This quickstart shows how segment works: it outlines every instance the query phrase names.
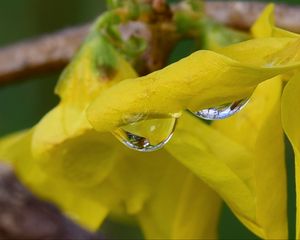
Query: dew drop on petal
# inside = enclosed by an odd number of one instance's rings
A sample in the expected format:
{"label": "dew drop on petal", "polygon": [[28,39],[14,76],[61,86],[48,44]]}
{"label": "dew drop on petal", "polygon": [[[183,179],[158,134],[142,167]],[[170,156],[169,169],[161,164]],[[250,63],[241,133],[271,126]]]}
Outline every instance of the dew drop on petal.
{"label": "dew drop on petal", "polygon": [[114,131],[113,134],[126,146],[131,149],[143,152],[150,152],[155,151],[163,147],[171,138],[175,130],[177,118],[171,117],[170,118],[152,119],[145,119],[135,122],[130,123],[122,126]]}
{"label": "dew drop on petal", "polygon": [[228,104],[226,104],[216,107],[205,109],[195,112],[194,113],[196,116],[206,120],[218,120],[227,118],[233,115],[243,109],[244,106],[248,103],[249,99],[249,98],[241,100]]}

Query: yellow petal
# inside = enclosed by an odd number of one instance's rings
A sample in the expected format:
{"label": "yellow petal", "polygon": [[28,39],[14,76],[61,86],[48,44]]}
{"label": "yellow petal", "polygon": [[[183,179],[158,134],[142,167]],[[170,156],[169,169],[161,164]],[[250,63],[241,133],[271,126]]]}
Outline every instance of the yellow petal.
{"label": "yellow petal", "polygon": [[[213,126],[218,132],[189,116],[183,116],[179,121],[178,127],[173,139],[166,147],[168,151],[216,191],[227,203],[241,221],[255,233],[264,238],[287,238],[286,201],[286,188],[283,135],[280,126],[280,115],[279,106],[281,90],[281,79],[277,78],[264,83],[257,88],[247,108],[235,116],[226,120],[215,122]],[[278,186],[275,191],[272,187],[275,181]]]}
{"label": "yellow petal", "polygon": [[[60,80],[56,90],[61,98],[60,104],[43,118],[41,122],[25,137],[9,138],[3,142],[4,157],[8,155],[8,159],[13,158],[19,175],[29,188],[39,195],[57,204],[70,216],[88,228],[95,230],[100,224],[109,212],[112,206],[117,204],[120,199],[118,193],[111,192],[110,185],[105,180],[121,155],[115,139],[108,133],[100,134],[93,131],[85,116],[84,111],[86,107],[96,94],[115,82],[128,77],[135,77],[136,73],[119,55],[102,36],[93,33],[88,38],[75,58],[65,71]],[[31,146],[33,151],[31,154]]]}
{"label": "yellow petal", "polygon": [[[251,29],[252,35],[256,38],[277,37],[286,37],[298,39],[300,38],[300,35],[295,33],[284,30],[275,26],[275,5],[273,4],[269,4],[264,10]],[[282,75],[282,80],[289,80],[294,73],[295,72],[289,72],[289,73]],[[288,50],[281,55],[286,55],[295,56],[294,53],[294,47],[292,47]],[[274,61],[278,63],[278,59]],[[300,41],[298,41],[298,46],[300,43]],[[282,60],[281,63],[283,63]]]}
{"label": "yellow petal", "polygon": [[122,58],[101,35],[93,34],[87,40],[75,58],[62,75],[57,86],[56,91],[61,98],[60,104],[53,110],[45,116],[35,129],[33,137],[33,154],[38,155],[49,150],[56,145],[61,143],[67,139],[78,136],[91,129],[90,125],[86,119],[84,112],[92,99],[104,89],[117,82],[125,78],[135,77],[136,73]]}
{"label": "yellow petal", "polygon": [[164,151],[149,153],[142,153],[133,151],[128,149],[128,150],[124,147],[123,158],[118,161],[115,166],[108,179],[111,183],[111,186],[120,194],[126,214],[133,215],[139,212],[143,207],[145,202],[153,193],[160,181],[160,180],[164,175],[164,170],[167,164],[171,161],[171,157]]}
{"label": "yellow petal", "polygon": [[287,31],[283,29],[277,28],[275,25],[275,15],[274,11],[275,9],[275,5],[273,4],[269,4],[264,10],[253,26],[252,25],[251,31],[254,37],[256,38],[271,37],[271,36],[276,37],[290,37],[299,38],[300,36],[300,35],[292,32]]}
{"label": "yellow petal", "polygon": [[274,12],[275,5],[273,4],[269,4],[264,10],[254,24],[251,29],[251,31],[255,38],[268,37],[272,36],[275,23],[275,19]]}
{"label": "yellow petal", "polygon": [[[173,227],[172,239],[182,239],[186,238],[191,239],[202,239],[206,238],[213,239],[217,239],[218,233],[218,226],[221,202],[220,198],[214,191],[201,181],[193,175],[189,173],[184,182],[184,185],[180,197]],[[186,219],[189,219],[187,225],[186,223]]]}
{"label": "yellow petal", "polygon": [[79,185],[97,185],[106,178],[117,160],[122,154],[119,150],[119,145],[111,134],[108,133],[100,134],[94,131],[85,116],[85,110],[92,99],[104,89],[117,82],[125,78],[135,77],[137,75],[131,67],[106,40],[102,35],[92,33],[88,38],[75,58],[62,75],[56,90],[61,98],[61,102],[38,123],[34,130],[32,140],[32,149],[34,158],[48,173],[52,175]]}
{"label": "yellow petal", "polygon": [[92,230],[96,230],[104,219],[109,211],[105,206],[101,204],[101,199],[91,198],[79,188],[67,182],[48,175],[38,167],[33,158],[31,152],[30,147],[32,135],[32,130],[8,136],[0,140],[0,158],[10,162],[14,164],[17,175],[28,188],[43,199],[53,202],[59,206],[67,215],[77,222]]}
{"label": "yellow petal", "polygon": [[174,159],[163,169],[164,175],[162,179],[156,186],[156,191],[146,204],[142,211],[138,214],[138,218],[146,238],[147,239],[216,239],[219,213],[221,200],[217,195],[201,181]]}
{"label": "yellow petal", "polygon": [[[110,198],[120,198],[117,204],[112,211],[115,218],[123,220],[127,216],[137,217],[147,239],[159,238],[178,239],[185,237],[196,239],[206,237],[216,238],[220,201],[219,197],[203,183],[163,150],[150,153],[142,153],[124,149],[123,159],[118,160],[108,178],[100,185],[89,189],[89,194],[93,193],[98,195],[100,200],[103,196]],[[111,192],[103,190],[107,185]],[[189,224],[184,224],[187,218],[189,219]]]}
{"label": "yellow petal", "polygon": [[26,146],[24,146],[21,144],[19,144],[23,138],[27,135],[28,135],[28,131],[24,130],[19,132],[13,133],[5,137],[0,139],[0,145],[1,161],[3,161],[12,164],[18,159],[19,155],[18,151],[14,151],[15,148],[19,148],[22,149],[25,147],[26,149]]}
{"label": "yellow petal", "polygon": [[110,131],[123,124],[126,116],[133,116],[141,113],[146,115],[150,118],[157,118],[157,116],[165,116],[177,113],[187,108],[194,111],[218,105],[246,97],[251,94],[255,87],[261,82],[280,74],[299,67],[300,61],[300,48],[296,42],[297,40],[289,38],[268,38],[251,40],[224,48],[217,53],[205,50],[199,51],[161,70],[155,72],[143,77],[123,81],[104,91],[100,94],[87,110],[87,115],[90,122],[97,131]]}
{"label": "yellow petal", "polygon": [[299,208],[300,204],[300,175],[299,177],[300,171],[300,163],[299,165],[300,157],[300,124],[299,126],[300,118],[299,112],[300,110],[300,75],[299,73],[293,77],[288,83],[284,90],[282,101],[282,121],[283,127],[293,147],[295,155],[296,184],[296,190],[297,198],[296,205],[297,203],[296,235],[296,239],[300,239],[300,212]]}
{"label": "yellow petal", "polygon": [[256,218],[255,187],[252,182],[253,176],[253,157],[250,151],[226,137],[190,114],[185,114],[180,119],[175,133],[169,144],[166,145],[166,149],[179,161],[197,176],[201,178],[204,182],[217,192],[222,198],[248,225],[257,232],[260,232],[260,228],[257,225]]}
{"label": "yellow petal", "polygon": [[[260,237],[268,239],[286,239],[288,234],[287,225],[287,201],[286,176],[284,152],[284,137],[281,127],[280,112],[281,90],[281,78],[277,77],[263,83],[258,86],[246,107],[239,113],[232,117],[225,120],[213,122],[213,126],[223,134],[249,150],[254,156],[254,174],[251,180],[256,187],[255,192],[257,224],[262,227],[264,234]],[[260,234],[254,231],[258,235]]]}

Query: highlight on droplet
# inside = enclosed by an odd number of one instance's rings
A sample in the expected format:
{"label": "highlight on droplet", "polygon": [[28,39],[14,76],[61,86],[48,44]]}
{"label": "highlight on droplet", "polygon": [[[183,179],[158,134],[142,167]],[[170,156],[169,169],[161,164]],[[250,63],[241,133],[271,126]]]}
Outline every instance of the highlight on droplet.
{"label": "highlight on droplet", "polygon": [[232,103],[226,104],[219,106],[201,110],[199,111],[193,112],[193,114],[200,118],[207,120],[219,120],[224,119],[230,117],[235,114],[242,110],[245,107],[249,100],[249,98],[241,100],[237,101],[236,101]]}
{"label": "highlight on droplet", "polygon": [[174,132],[176,126],[177,118],[169,117],[170,118],[150,119],[145,119],[127,124],[120,127],[113,132],[116,138],[122,142],[125,146],[131,149],[142,152],[150,152],[155,151],[162,148],[171,138]]}

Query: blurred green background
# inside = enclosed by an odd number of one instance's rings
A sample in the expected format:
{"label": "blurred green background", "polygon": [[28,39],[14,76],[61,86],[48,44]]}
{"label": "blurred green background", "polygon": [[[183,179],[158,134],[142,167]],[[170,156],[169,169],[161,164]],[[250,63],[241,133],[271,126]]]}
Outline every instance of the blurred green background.
{"label": "blurred green background", "polygon": [[[0,48],[18,41],[30,38],[58,30],[64,28],[91,21],[100,13],[105,9],[105,0],[66,0],[62,1],[54,0],[1,0],[0,5]],[[54,106],[58,102],[58,98],[53,94],[53,89],[59,75],[59,71],[46,75],[41,75],[20,83],[3,87],[0,88],[0,135],[2,136],[8,133],[30,127],[37,123],[42,116]],[[220,239],[258,239],[241,225],[226,206],[222,210],[221,222],[219,227]],[[295,231],[294,227],[295,217],[294,166],[293,161],[292,150],[287,143],[287,161],[289,180],[289,206],[290,236],[294,236]],[[133,226],[126,226],[107,221],[104,225],[103,230],[108,239],[117,239],[124,238],[128,239],[141,238],[140,231]],[[287,3],[296,3],[300,4],[300,0],[281,1]],[[184,55],[187,53],[179,50],[176,55]],[[188,45],[180,48],[185,50]]]}

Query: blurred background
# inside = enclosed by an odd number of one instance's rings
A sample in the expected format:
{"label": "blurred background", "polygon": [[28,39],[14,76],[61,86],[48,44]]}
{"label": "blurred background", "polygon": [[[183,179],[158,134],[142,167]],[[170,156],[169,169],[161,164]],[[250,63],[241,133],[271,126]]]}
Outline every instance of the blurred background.
{"label": "blurred background", "polygon": [[[98,15],[105,10],[105,0],[66,0],[62,1],[54,0],[2,0],[0,3],[0,48],[12,43],[42,35],[64,28],[92,21]],[[61,72],[54,72],[47,75],[41,75],[13,85],[4,86],[0,88],[0,136],[19,130],[30,127],[37,123],[45,113],[46,113],[58,102],[58,98],[53,94],[53,89],[60,73]],[[240,224],[227,207],[224,205],[219,229],[220,239],[258,239]],[[127,239],[142,238],[140,231],[133,226],[128,226],[108,221],[104,224],[103,231],[108,239],[114,239],[127,238]],[[292,152],[287,142],[287,161],[289,180],[289,206],[290,236],[294,236],[295,231],[294,227],[295,217],[294,169]],[[187,54],[186,48],[182,47],[176,50],[175,58],[179,58]],[[300,4],[300,0],[288,0],[280,2],[295,4]]]}

